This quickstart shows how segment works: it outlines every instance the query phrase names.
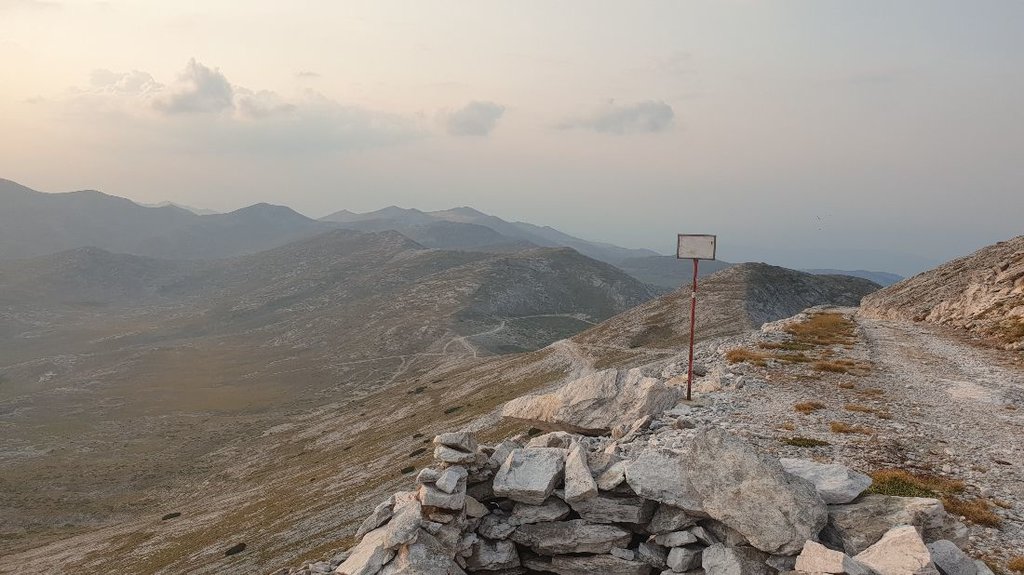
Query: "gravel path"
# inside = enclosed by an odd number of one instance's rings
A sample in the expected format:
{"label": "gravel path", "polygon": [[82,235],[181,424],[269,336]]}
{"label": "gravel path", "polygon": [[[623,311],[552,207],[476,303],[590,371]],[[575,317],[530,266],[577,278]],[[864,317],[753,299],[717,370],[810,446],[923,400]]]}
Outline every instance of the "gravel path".
{"label": "gravel path", "polygon": [[[695,412],[698,419],[711,419],[760,445],[762,449],[782,455],[836,461],[865,472],[893,467],[963,480],[967,485],[963,498],[987,498],[1003,521],[1000,529],[971,524],[971,542],[968,549],[973,555],[1005,561],[1010,556],[1024,554],[1024,369],[1006,352],[983,348],[930,325],[856,317],[860,341],[851,349],[835,348],[846,358],[873,363],[869,373],[860,376],[816,372],[806,365],[771,364],[766,368],[717,361],[726,383],[722,391],[703,395]],[[794,436],[828,441],[828,446],[809,448],[791,447],[781,441]],[[729,341],[719,348],[719,353],[738,346],[752,347],[768,335],[760,334]],[[795,403],[817,401],[825,407],[805,414],[794,411]],[[835,433],[830,426],[834,421],[860,427],[863,433]],[[841,311],[852,316],[853,308]]]}

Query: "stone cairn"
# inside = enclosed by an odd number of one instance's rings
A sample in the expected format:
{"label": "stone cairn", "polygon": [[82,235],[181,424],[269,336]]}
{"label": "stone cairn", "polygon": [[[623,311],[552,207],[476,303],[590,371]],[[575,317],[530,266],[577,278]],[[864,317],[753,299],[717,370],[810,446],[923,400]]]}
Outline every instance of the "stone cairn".
{"label": "stone cairn", "polygon": [[871,478],[839,465],[766,456],[738,438],[713,427],[673,430],[679,440],[668,447],[643,432],[652,419],[648,417],[603,438],[555,432],[528,439],[521,436],[493,446],[478,445],[469,432],[446,433],[435,437],[435,464],[418,472],[415,491],[399,492],[378,505],[357,530],[357,545],[332,560],[279,571],[274,575],[328,573],[343,575],[430,575],[479,574],[636,575],[659,574],[756,575],[779,573],[913,575],[989,575],[992,571],[960,550],[968,531],[934,499],[864,494]]}

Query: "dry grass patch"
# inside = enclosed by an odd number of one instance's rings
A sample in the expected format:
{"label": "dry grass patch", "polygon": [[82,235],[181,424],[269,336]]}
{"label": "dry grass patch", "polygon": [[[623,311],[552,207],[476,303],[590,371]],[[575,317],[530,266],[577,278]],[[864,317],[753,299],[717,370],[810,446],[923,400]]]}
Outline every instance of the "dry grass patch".
{"label": "dry grass patch", "polygon": [[792,341],[786,342],[767,342],[759,344],[759,348],[767,350],[798,351],[808,351],[814,349],[813,345],[807,343]]}
{"label": "dry grass patch", "polygon": [[811,315],[807,321],[789,326],[784,330],[793,336],[795,343],[816,346],[851,345],[856,342],[856,324],[850,319],[841,314],[825,312]]}
{"label": "dry grass patch", "polygon": [[855,361],[846,359],[830,359],[828,360],[820,360],[813,363],[813,368],[818,371],[834,373],[850,373],[863,371],[870,368]]}
{"label": "dry grass patch", "polygon": [[844,422],[832,422],[830,425],[830,430],[836,433],[872,435],[875,431],[868,427],[848,424]]}
{"label": "dry grass patch", "polygon": [[884,395],[884,390],[877,388],[870,388],[864,389],[859,391],[858,394],[867,397],[878,397]]}
{"label": "dry grass patch", "polygon": [[795,425],[791,422],[786,422],[778,426],[778,428],[784,430],[788,431],[792,431],[795,430]]}
{"label": "dry grass patch", "polygon": [[853,412],[870,413],[875,413],[876,410],[874,408],[860,404],[846,404],[844,407],[845,410]]}
{"label": "dry grass patch", "polygon": [[804,413],[810,413],[825,408],[825,404],[817,401],[808,401],[794,404],[794,408],[797,412]]}
{"label": "dry grass patch", "polygon": [[906,497],[937,497],[941,494],[960,493],[966,488],[962,481],[926,474],[914,473],[901,469],[883,469],[871,474],[873,482],[868,491],[872,493]]}
{"label": "dry grass patch", "polygon": [[757,366],[762,367],[766,366],[766,360],[770,357],[766,354],[744,348],[737,348],[728,351],[725,356],[730,363],[750,363]]}
{"label": "dry grass patch", "polygon": [[841,389],[851,390],[856,388],[855,384],[851,382],[842,382],[837,385]]}
{"label": "dry grass patch", "polygon": [[1024,556],[1015,556],[1009,560],[1007,564],[1007,568],[1014,572],[1024,573]]}
{"label": "dry grass patch", "polygon": [[981,498],[966,500],[951,495],[947,495],[941,499],[947,512],[965,517],[969,521],[973,523],[985,526],[999,528],[1002,524],[1002,519],[993,512],[991,504],[987,499]]}

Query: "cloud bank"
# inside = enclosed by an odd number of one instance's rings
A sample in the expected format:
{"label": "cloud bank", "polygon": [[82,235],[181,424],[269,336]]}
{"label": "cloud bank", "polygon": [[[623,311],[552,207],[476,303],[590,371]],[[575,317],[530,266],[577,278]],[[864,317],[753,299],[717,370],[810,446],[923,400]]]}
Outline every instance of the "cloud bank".
{"label": "cloud bank", "polygon": [[448,114],[445,123],[446,130],[450,135],[461,136],[488,136],[494,129],[498,121],[503,115],[505,111],[505,107],[490,101],[472,101],[460,109]]}
{"label": "cloud bank", "polygon": [[672,125],[674,118],[674,112],[671,106],[662,101],[643,101],[634,104],[622,105],[610,103],[601,109],[585,117],[566,120],[556,127],[563,129],[583,129],[600,133],[617,135],[639,133],[655,133],[665,131]]}

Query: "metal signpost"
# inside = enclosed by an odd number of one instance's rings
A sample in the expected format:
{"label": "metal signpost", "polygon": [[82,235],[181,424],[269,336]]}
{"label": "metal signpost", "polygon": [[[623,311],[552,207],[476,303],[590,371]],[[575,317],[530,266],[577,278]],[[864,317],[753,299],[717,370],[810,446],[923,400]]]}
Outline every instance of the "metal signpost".
{"label": "metal signpost", "polygon": [[716,236],[703,234],[678,234],[677,245],[677,259],[692,259],[693,267],[690,320],[689,363],[686,398],[691,401],[691,392],[693,376],[696,301],[699,260],[715,260]]}

